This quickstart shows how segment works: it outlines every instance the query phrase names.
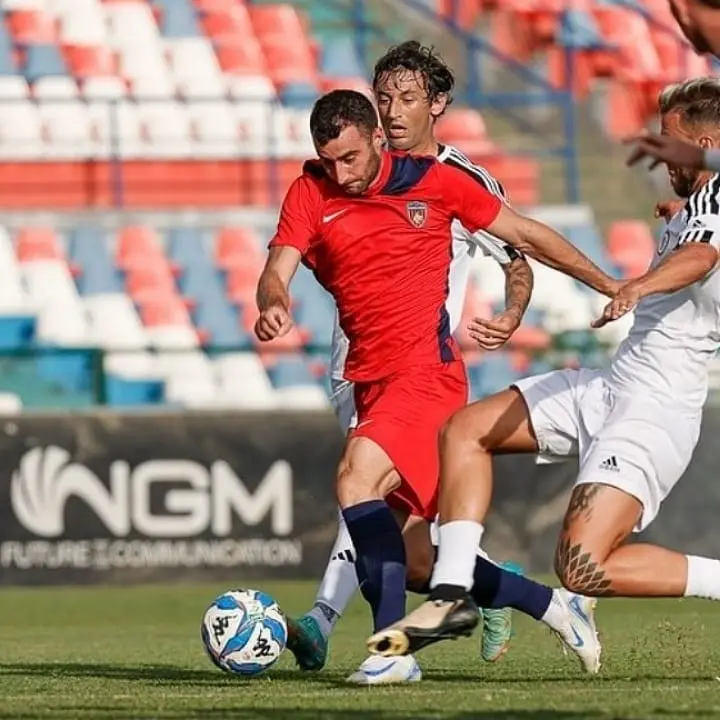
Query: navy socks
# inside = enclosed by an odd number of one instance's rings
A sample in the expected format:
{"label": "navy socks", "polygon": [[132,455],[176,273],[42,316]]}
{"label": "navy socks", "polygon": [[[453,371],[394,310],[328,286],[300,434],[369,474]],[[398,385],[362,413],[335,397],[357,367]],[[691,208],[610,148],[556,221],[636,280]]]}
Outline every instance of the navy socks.
{"label": "navy socks", "polygon": [[356,551],[356,568],[361,592],[372,608],[375,632],[381,630],[401,619],[405,614],[405,595],[406,577],[405,550],[401,531],[388,505],[383,500],[373,500],[357,504],[342,511],[350,535]]}

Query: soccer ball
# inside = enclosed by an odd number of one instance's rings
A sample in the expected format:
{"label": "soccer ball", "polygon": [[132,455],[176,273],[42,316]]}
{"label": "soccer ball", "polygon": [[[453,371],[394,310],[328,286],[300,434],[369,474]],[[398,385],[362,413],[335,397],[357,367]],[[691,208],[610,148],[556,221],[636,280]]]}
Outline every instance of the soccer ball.
{"label": "soccer ball", "polygon": [[255,590],[231,590],[217,597],[207,609],[203,618],[201,631],[204,647],[213,663],[226,672],[246,676],[255,676],[264,672],[277,661],[287,643],[287,625],[283,614],[275,600],[265,593]]}

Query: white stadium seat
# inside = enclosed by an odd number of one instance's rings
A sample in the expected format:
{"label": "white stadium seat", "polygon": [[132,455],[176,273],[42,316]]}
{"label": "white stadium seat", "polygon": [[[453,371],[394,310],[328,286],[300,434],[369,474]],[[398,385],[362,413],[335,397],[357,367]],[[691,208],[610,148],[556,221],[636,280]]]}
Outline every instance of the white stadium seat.
{"label": "white stadium seat", "polygon": [[2,392],[0,395],[0,414],[6,415],[10,415],[22,412],[23,405],[21,399],[17,394],[6,392]]}
{"label": "white stadium seat", "polygon": [[187,157],[193,154],[192,128],[188,115],[183,105],[176,102],[147,102],[139,105],[138,114],[148,138],[146,157]]}
{"label": "white stadium seat", "polygon": [[0,76],[0,96],[6,101],[28,98],[30,93],[28,84],[23,76],[14,75],[8,76]]}
{"label": "white stadium seat", "polygon": [[218,393],[217,406],[230,407],[241,409],[266,410],[278,407],[275,391],[258,356],[253,353],[229,353],[214,360]]}
{"label": "white stadium seat", "polygon": [[230,107],[226,102],[209,102],[196,101],[188,104],[187,109],[187,114],[193,129],[193,134],[196,138],[195,154],[202,157],[211,157],[226,158],[237,154],[239,150],[239,131]]}
{"label": "white stadium seat", "polygon": [[42,121],[37,108],[32,103],[25,102],[8,102],[3,104],[3,108],[0,114],[0,159],[4,160],[17,159],[34,159],[44,156],[45,146],[42,135]]}
{"label": "white stadium seat", "polygon": [[322,388],[316,385],[299,385],[275,389],[274,392],[279,406],[291,410],[326,410],[331,408],[329,401],[325,392]]}
{"label": "white stadium seat", "polygon": [[97,47],[105,46],[108,42],[108,33],[101,7],[92,0],[77,1],[71,0],[77,7],[77,12],[67,10],[61,14],[56,8],[55,12],[62,18],[60,24],[60,37],[64,44],[71,45]]}
{"label": "white stadium seat", "polygon": [[51,99],[75,99],[79,96],[79,91],[76,83],[72,78],[59,76],[50,76],[40,78],[33,83],[32,90],[32,94],[36,100]]}
{"label": "white stadium seat", "polygon": [[85,158],[93,152],[92,135],[92,125],[87,106],[83,103],[75,101],[47,101],[38,103],[38,108],[44,127],[44,133],[48,141],[46,156],[53,159],[62,158],[72,159]]}
{"label": "white stadium seat", "polygon": [[97,100],[118,100],[127,97],[127,90],[125,82],[120,77],[91,77],[84,82],[81,89],[82,96],[88,101]]}
{"label": "white stadium seat", "polygon": [[89,325],[92,342],[107,350],[130,351],[142,349],[147,347],[148,339],[131,299],[126,294],[113,294],[88,295],[82,299]]}

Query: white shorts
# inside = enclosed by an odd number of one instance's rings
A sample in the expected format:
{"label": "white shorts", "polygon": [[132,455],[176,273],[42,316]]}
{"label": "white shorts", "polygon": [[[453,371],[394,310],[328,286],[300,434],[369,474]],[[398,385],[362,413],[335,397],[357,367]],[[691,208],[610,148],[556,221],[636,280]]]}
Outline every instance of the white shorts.
{"label": "white shorts", "polygon": [[348,433],[349,429],[353,428],[357,423],[357,416],[354,397],[354,387],[353,383],[343,378],[339,378],[331,377],[331,391],[330,402],[344,434]]}
{"label": "white shorts", "polygon": [[616,393],[606,384],[603,371],[567,369],[523,379],[513,384],[524,396],[542,456],[554,458],[578,456],[579,468],[577,484],[598,483],[616,487],[637,498],[643,504],[643,513],[635,531],[644,530],[655,518],[662,502],[669,494],[688,466],[699,437],[702,414],[685,414],[650,397],[639,397]]}

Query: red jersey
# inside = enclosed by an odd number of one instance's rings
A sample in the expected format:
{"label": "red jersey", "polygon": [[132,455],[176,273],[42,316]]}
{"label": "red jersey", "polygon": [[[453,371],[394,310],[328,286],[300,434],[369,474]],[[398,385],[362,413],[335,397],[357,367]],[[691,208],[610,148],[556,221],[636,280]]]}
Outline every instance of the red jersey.
{"label": "red jersey", "polygon": [[269,246],[289,246],[297,248],[321,285],[335,297],[341,326],[349,340],[349,349],[344,376],[355,383],[381,379],[411,365],[434,364],[460,359],[459,351],[451,333],[445,304],[448,292],[448,277],[452,254],[451,223],[456,217],[470,233],[489,227],[500,211],[501,201],[460,170],[429,158],[383,152],[379,175],[364,195],[350,196],[328,179],[317,161],[306,162],[302,175],[292,184],[283,203],[278,228]]}

